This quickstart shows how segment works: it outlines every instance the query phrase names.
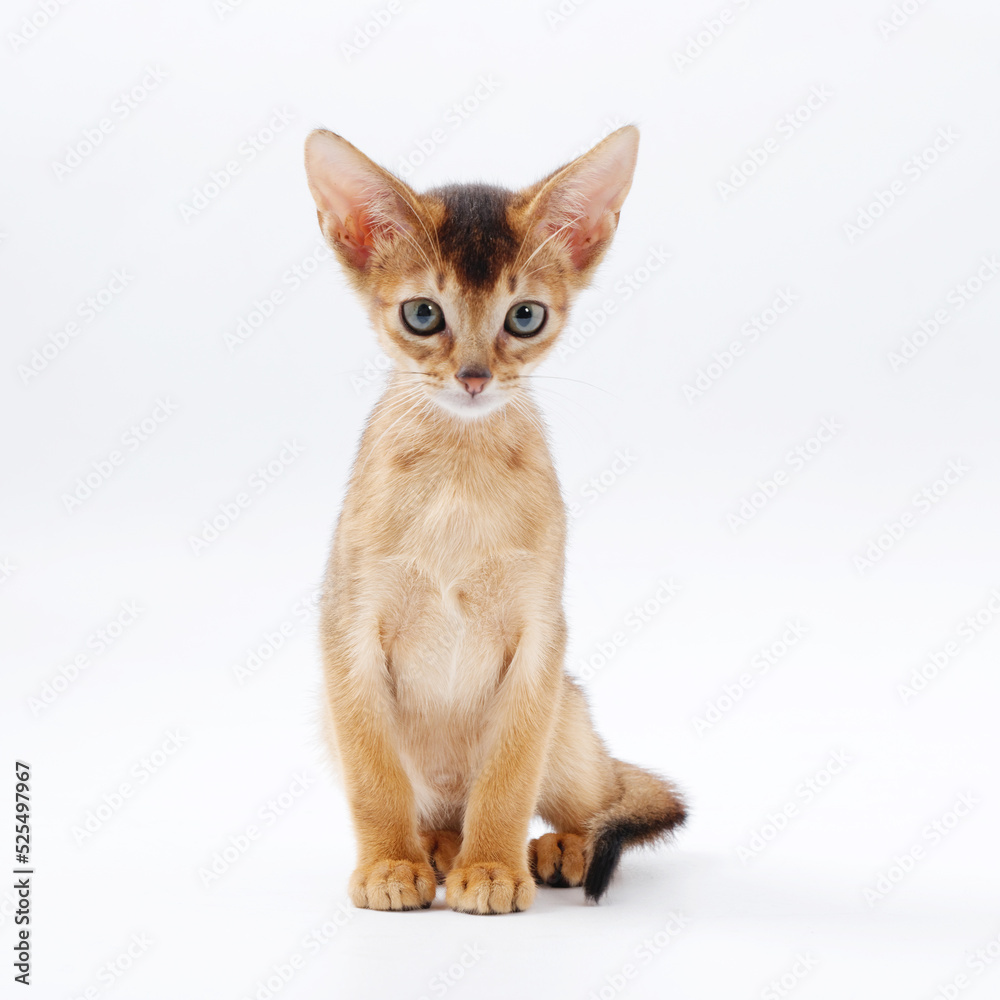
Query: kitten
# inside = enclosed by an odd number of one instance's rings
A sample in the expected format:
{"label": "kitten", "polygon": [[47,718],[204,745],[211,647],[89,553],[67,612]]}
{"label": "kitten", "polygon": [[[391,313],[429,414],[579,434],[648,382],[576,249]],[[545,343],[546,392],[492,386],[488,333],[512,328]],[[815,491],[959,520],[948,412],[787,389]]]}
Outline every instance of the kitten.
{"label": "kitten", "polygon": [[[350,802],[359,853],[349,892],[356,906],[397,910],[429,906],[441,881],[450,907],[469,913],[505,913],[527,909],[539,884],[583,887],[592,901],[603,895],[624,847],[654,841],[685,821],[685,805],[671,783],[612,757],[593,729],[584,695],[563,668],[566,633],[562,603],[565,533],[563,501],[527,376],[554,347],[575,295],[586,286],[612,238],[634,172],[639,132],[629,125],[530,187],[515,192],[482,184],[451,185],[419,194],[331,131],[315,130],[306,142],[306,168],[322,231],[363,302],[393,370],[363,434],[329,562],[321,613],[328,733]],[[527,843],[528,823],[536,813],[556,830]]]}

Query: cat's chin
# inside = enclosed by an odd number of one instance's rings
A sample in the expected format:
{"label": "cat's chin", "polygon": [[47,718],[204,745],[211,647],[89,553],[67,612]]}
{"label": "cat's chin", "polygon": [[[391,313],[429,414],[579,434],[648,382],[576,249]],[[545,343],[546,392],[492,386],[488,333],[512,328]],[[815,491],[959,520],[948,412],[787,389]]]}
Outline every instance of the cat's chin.
{"label": "cat's chin", "polygon": [[464,393],[441,391],[432,396],[436,404],[447,413],[461,420],[474,421],[488,416],[499,411],[507,403],[507,397],[505,393],[495,392],[488,395],[480,394],[474,397]]}

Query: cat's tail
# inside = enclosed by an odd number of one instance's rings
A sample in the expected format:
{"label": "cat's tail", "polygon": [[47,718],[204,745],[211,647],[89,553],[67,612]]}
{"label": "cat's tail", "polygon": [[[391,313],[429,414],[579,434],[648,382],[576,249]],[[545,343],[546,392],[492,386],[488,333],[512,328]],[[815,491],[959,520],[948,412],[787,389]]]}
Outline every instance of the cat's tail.
{"label": "cat's tail", "polygon": [[629,763],[613,760],[619,795],[611,805],[593,817],[589,825],[588,847],[590,860],[584,880],[585,896],[596,903],[604,893],[617,867],[623,850],[635,846],[650,844],[668,838],[674,830],[686,821],[687,807],[677,789],[667,780]]}

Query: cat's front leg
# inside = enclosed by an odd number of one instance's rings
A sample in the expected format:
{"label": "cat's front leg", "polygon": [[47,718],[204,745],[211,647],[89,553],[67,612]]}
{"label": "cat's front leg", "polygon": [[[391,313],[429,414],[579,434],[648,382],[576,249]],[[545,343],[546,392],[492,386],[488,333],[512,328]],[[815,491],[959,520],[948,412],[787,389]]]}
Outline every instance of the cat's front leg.
{"label": "cat's front leg", "polygon": [[325,670],[330,708],[343,778],[354,823],[358,852],[357,866],[349,882],[350,897],[357,907],[384,910],[404,910],[429,907],[436,892],[436,878],[419,834],[413,789],[401,763],[389,727],[393,714],[384,654],[374,637],[370,641],[358,640],[333,643],[326,649]]}
{"label": "cat's front leg", "polygon": [[565,636],[561,622],[556,628],[525,633],[498,690],[498,706],[483,767],[472,788],[465,815],[461,850],[446,878],[446,901],[452,909],[477,914],[517,912],[529,908],[535,897],[535,883],[527,862],[527,831],[536,806],[541,778],[560,695]]}

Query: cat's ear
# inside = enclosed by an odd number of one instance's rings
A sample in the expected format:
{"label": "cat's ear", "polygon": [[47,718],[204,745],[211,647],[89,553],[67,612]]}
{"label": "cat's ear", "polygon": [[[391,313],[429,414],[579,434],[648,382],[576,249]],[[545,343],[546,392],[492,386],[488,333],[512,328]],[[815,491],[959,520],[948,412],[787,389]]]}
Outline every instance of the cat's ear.
{"label": "cat's ear", "polygon": [[358,271],[364,270],[373,254],[387,251],[401,234],[412,235],[421,225],[415,213],[416,195],[404,183],[372,161],[341,136],[327,130],[316,129],[307,137],[305,148],[305,162],[309,186],[317,207],[321,231],[334,249],[339,251],[343,260]]}
{"label": "cat's ear", "polygon": [[630,125],[617,129],[593,148],[543,180],[532,200],[531,214],[537,235],[543,240],[559,241],[567,250],[575,267],[582,271],[597,262],[615,231],[622,206],[631,186],[638,151],[639,131]]}

